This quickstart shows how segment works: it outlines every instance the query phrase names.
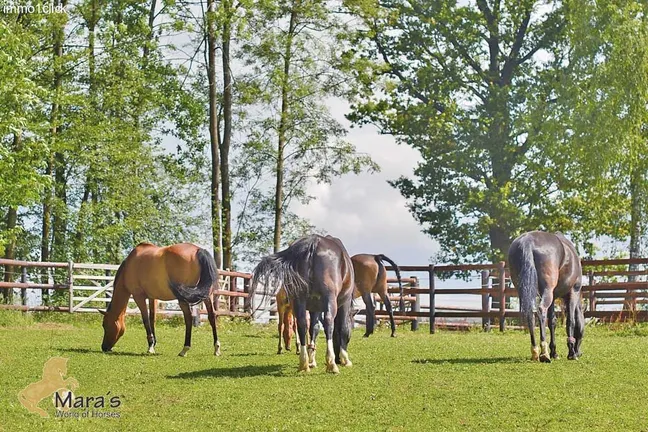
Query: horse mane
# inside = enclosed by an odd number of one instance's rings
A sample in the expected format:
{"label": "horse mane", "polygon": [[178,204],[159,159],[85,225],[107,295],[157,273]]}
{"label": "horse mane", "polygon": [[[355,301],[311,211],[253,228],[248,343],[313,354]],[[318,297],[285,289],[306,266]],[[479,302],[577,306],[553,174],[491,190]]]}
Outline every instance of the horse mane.
{"label": "horse mane", "polygon": [[[123,271],[123,269],[128,259],[128,256],[120,265],[118,268],[113,281],[113,293],[119,278]],[[107,304],[106,312],[110,312],[112,304],[114,298],[114,294],[112,298],[111,296],[111,301]]]}

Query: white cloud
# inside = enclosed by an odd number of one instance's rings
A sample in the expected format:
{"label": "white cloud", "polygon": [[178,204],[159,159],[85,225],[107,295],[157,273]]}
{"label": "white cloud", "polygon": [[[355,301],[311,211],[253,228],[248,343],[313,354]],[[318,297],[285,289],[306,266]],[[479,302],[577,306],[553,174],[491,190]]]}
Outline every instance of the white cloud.
{"label": "white cloud", "polygon": [[[381,172],[374,174],[348,175],[335,180],[331,185],[313,185],[308,191],[318,199],[305,206],[296,205],[294,210],[298,214],[309,219],[317,228],[322,229],[342,240],[350,254],[365,253],[383,253],[402,265],[421,265],[429,263],[429,258],[439,250],[438,243],[422,233],[420,225],[416,222],[406,206],[406,199],[386,181],[395,179],[402,175],[411,177],[421,154],[410,147],[397,144],[392,136],[379,134],[377,129],[371,125],[358,128],[350,129],[347,139],[354,144],[359,152],[368,153],[381,168]],[[329,105],[332,111],[343,124],[350,126],[343,116],[349,109],[347,104],[339,100],[332,100]]]}

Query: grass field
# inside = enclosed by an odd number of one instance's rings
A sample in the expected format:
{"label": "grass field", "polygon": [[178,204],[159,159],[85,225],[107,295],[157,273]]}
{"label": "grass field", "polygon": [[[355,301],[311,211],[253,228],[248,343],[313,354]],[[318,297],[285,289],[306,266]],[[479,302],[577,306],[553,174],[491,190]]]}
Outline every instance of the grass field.
{"label": "grass field", "polygon": [[[588,327],[583,345],[584,356],[578,362],[561,359],[549,365],[529,362],[528,336],[521,332],[442,332],[430,336],[426,327],[415,333],[402,327],[394,340],[384,328],[368,339],[363,339],[359,328],[353,334],[349,352],[354,365],[335,376],[324,373],[324,345],[320,340],[318,355],[319,368],[309,374],[297,373],[297,356],[292,353],[277,355],[274,328],[223,321],[220,325],[223,357],[213,357],[208,324],[195,330],[193,348],[185,358],[176,357],[183,343],[183,327],[172,322],[158,325],[158,355],[147,355],[144,331],[138,320],[129,320],[129,327],[112,354],[102,354],[99,349],[102,333],[99,315],[72,317],[63,314],[35,315],[0,312],[0,431],[41,430],[126,430],[130,431],[201,430],[326,430],[395,431],[442,430],[615,430],[648,431],[648,327]],[[52,416],[46,420],[28,412],[17,400],[18,391],[41,378],[43,363],[52,356],[68,357],[68,374],[81,384],[75,396],[119,395],[122,404],[118,409],[120,418],[55,418],[51,400],[43,400],[40,405]],[[559,355],[567,357],[564,332],[559,333]]]}

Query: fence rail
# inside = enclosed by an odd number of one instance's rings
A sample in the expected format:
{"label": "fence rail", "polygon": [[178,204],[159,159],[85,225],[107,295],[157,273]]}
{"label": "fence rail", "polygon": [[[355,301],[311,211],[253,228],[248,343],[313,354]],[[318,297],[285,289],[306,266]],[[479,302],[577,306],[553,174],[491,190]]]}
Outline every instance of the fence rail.
{"label": "fence rail", "polygon": [[[399,266],[401,272],[423,273],[422,277],[412,276],[403,278],[406,310],[394,312],[397,321],[410,321],[412,329],[417,329],[420,321],[430,322],[430,332],[434,333],[439,326],[474,325],[479,318],[485,331],[496,323],[503,332],[509,320],[519,318],[519,312],[512,308],[511,298],[517,298],[517,291],[513,288],[504,262],[483,264],[453,265]],[[21,290],[22,305],[0,305],[0,309],[31,311],[91,312],[105,307],[112,297],[112,282],[118,266],[112,264],[40,262],[0,259],[0,263],[11,280],[0,282],[0,288]],[[638,270],[629,266],[648,265],[648,258],[583,261],[583,283],[581,294],[586,306],[585,317],[609,321],[632,319],[640,321],[648,321],[648,312],[642,310],[648,303],[648,281],[639,279],[648,277],[648,268]],[[214,292],[217,315],[248,318],[253,315],[246,305],[251,274],[224,270],[220,272],[219,285]],[[47,292],[67,292],[67,306],[27,306],[26,289]],[[464,288],[439,286],[439,282],[451,273],[478,274],[480,283]],[[463,296],[481,299],[481,307],[437,306],[437,300],[447,296]],[[169,301],[160,306],[160,315],[178,315],[182,312]],[[396,279],[390,278],[390,301],[398,304],[400,290],[394,286]],[[275,310],[271,299],[263,311],[272,316]],[[139,314],[135,304],[131,303],[126,313]],[[375,311],[378,317],[387,316],[382,306]],[[420,279],[428,279],[428,287],[421,286]],[[206,316],[206,310],[200,310],[200,314]],[[620,307],[619,311],[608,307]],[[358,316],[362,316],[364,311],[360,310]]]}

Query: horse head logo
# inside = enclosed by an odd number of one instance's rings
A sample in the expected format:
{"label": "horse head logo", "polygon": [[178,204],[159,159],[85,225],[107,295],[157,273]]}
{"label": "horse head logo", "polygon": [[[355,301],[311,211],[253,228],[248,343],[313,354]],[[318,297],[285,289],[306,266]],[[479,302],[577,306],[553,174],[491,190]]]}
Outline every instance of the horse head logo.
{"label": "horse head logo", "polygon": [[68,359],[61,357],[52,357],[45,363],[41,380],[29,385],[18,394],[19,401],[27,410],[44,418],[49,417],[48,413],[37,405],[43,400],[57,393],[62,397],[66,395],[69,391],[77,389],[79,385],[78,381],[74,378],[70,377],[66,379],[64,377],[67,373],[67,365]]}

